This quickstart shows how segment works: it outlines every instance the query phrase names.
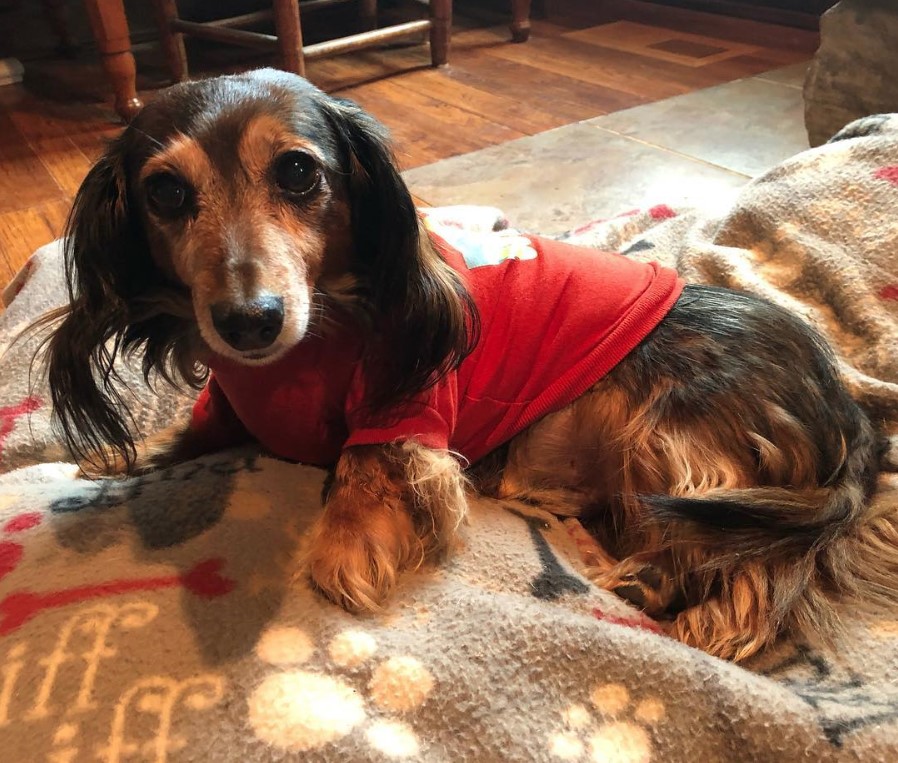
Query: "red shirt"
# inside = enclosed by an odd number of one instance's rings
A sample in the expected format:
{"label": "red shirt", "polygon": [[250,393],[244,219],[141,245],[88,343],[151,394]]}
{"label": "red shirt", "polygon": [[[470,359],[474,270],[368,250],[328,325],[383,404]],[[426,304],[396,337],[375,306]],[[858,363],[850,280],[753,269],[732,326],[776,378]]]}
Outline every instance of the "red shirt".
{"label": "red shirt", "polygon": [[290,460],[319,465],[332,465],[344,447],[413,438],[432,448],[450,448],[473,463],[547,414],[562,408],[584,393],[636,346],[663,319],[682,291],[683,283],[673,270],[606,253],[512,232],[479,234],[443,229],[434,239],[448,264],[458,272],[478,307],[481,323],[481,340],[459,368],[409,402],[390,411],[389,415],[374,421],[364,403],[366,383],[359,332],[348,328],[325,339],[309,336],[274,364],[249,368],[219,358],[211,364],[212,377],[194,407],[192,427],[223,447],[251,435],[274,454]]}

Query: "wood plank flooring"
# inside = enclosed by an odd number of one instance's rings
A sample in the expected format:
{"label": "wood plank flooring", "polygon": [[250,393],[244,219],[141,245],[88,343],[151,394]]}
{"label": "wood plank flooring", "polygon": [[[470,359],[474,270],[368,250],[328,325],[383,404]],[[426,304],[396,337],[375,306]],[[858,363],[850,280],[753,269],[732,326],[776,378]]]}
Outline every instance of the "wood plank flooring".
{"label": "wood plank flooring", "polygon": [[[363,52],[309,64],[308,78],[329,92],[356,100],[391,128],[400,162],[410,168],[578,121],[703,88],[809,59],[817,45],[816,33],[628,0],[611,0],[601,3],[556,2],[550,20],[534,20],[531,41],[522,45],[509,44],[506,14],[484,9],[482,2],[457,2],[450,67],[430,69],[427,46],[418,45]],[[0,288],[7,283],[35,248],[60,235],[73,195],[87,170],[119,128],[107,103],[107,90],[94,53],[87,49],[76,61],[62,61],[42,53],[26,61],[27,85],[0,87]],[[152,44],[136,49],[142,94],[149,99],[166,76],[159,55]],[[221,70],[222,52],[206,57],[200,49],[190,53],[194,75]],[[231,49],[225,56],[227,68],[261,65],[266,60],[241,58],[246,53]]]}

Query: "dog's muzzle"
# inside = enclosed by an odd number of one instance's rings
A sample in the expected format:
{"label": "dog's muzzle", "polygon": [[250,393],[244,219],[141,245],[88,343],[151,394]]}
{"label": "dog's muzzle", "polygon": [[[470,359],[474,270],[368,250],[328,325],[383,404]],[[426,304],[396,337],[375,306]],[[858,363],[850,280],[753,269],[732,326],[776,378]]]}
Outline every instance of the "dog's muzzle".
{"label": "dog's muzzle", "polygon": [[218,334],[229,346],[241,352],[245,352],[264,349],[272,345],[280,334],[284,320],[284,305],[282,297],[264,296],[242,304],[216,303],[211,306],[212,322]]}

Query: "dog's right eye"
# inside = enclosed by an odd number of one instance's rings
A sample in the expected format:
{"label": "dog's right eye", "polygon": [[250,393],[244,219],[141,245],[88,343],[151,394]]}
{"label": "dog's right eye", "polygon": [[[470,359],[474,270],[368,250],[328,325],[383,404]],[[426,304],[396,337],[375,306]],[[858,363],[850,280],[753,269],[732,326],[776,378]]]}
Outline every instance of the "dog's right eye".
{"label": "dog's right eye", "polygon": [[283,190],[294,196],[302,196],[310,192],[318,185],[321,176],[317,163],[313,157],[306,152],[295,151],[289,151],[278,158],[274,166],[276,184]]}
{"label": "dog's right eye", "polygon": [[190,190],[186,183],[178,177],[167,173],[151,176],[146,183],[147,199],[152,210],[157,214],[164,217],[177,217],[187,212]]}

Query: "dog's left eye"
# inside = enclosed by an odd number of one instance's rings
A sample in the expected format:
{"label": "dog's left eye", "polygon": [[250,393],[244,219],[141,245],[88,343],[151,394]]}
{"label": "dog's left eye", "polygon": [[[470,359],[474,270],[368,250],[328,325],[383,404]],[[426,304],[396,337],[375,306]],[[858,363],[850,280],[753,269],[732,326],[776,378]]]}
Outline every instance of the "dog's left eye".
{"label": "dog's left eye", "polygon": [[291,194],[306,194],[316,187],[320,178],[320,172],[316,160],[309,154],[299,151],[289,151],[278,158],[275,164],[275,181],[281,189]]}
{"label": "dog's left eye", "polygon": [[190,191],[186,183],[176,176],[166,173],[151,176],[146,183],[147,198],[151,208],[158,214],[165,217],[175,217],[183,214],[188,206]]}

